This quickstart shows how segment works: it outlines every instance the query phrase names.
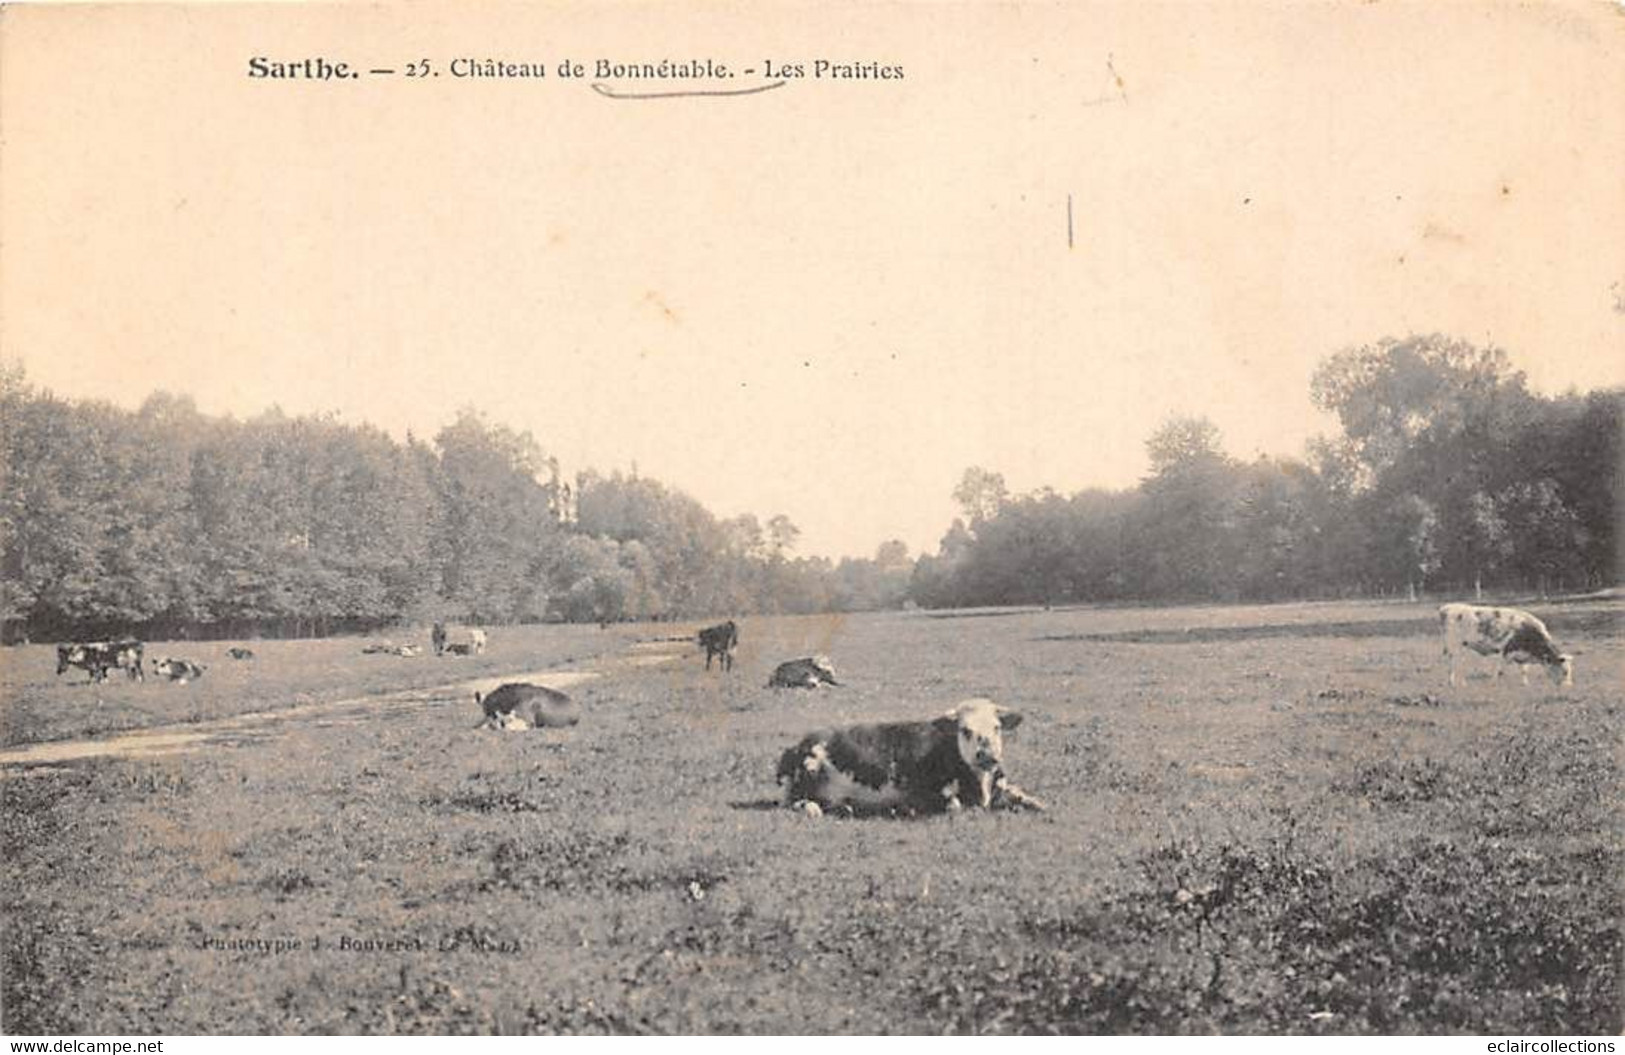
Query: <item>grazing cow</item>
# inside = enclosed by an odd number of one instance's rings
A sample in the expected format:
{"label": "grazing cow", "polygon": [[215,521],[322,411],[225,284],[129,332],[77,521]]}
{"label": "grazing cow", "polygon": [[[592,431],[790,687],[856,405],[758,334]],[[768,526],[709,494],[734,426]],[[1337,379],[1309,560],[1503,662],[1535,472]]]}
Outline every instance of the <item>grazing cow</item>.
{"label": "grazing cow", "polygon": [[556,689],[528,683],[507,683],[483,697],[476,691],[475,701],[483,710],[484,718],[478,728],[489,727],[517,731],[533,728],[574,726],[580,720],[581,708],[570,696]]}
{"label": "grazing cow", "polygon": [[252,650],[242,647],[233,647],[228,649],[227,653],[229,657],[235,660],[249,660],[253,659],[255,655]]}
{"label": "grazing cow", "polygon": [[155,673],[181,685],[201,677],[207,669],[203,666],[185,659],[177,659],[166,657],[161,659],[154,659],[152,663]]}
{"label": "grazing cow", "polygon": [[966,803],[974,806],[1043,809],[1044,805],[1007,781],[1002,768],[1003,732],[1014,730],[1022,721],[1021,713],[996,706],[986,698],[965,701],[935,720],[884,723],[825,730],[810,734],[782,755],[776,772],[788,805],[817,817],[830,808],[844,808],[850,812],[900,811],[906,813],[957,811]]}
{"label": "grazing cow", "polygon": [[706,652],[706,669],[710,670],[713,656],[720,656],[719,667],[724,670],[731,670],[733,663],[733,655],[738,643],[738,628],[732,620],[703,629],[698,633],[698,643]]}
{"label": "grazing cow", "polygon": [[780,664],[771,675],[767,688],[802,688],[815,689],[824,684],[839,686],[830,660],[822,655],[797,659]]}
{"label": "grazing cow", "polygon": [[57,646],[58,677],[70,667],[78,667],[87,671],[90,681],[103,682],[109,669],[124,669],[129,678],[144,681],[143,658],[143,643],[132,638],[116,642],[73,643]]}
{"label": "grazing cow", "polygon": [[[1456,685],[1458,681],[1458,659],[1466,649],[1484,655],[1499,655],[1504,661],[1518,664],[1523,684],[1528,685],[1527,664],[1538,663],[1544,665],[1551,680],[1561,686],[1571,686],[1573,682],[1572,657],[1558,650],[1544,624],[1533,615],[1520,609],[1452,603],[1439,608],[1444,652],[1449,662],[1449,684]],[[1504,663],[1497,668],[1497,678],[1505,673]]]}

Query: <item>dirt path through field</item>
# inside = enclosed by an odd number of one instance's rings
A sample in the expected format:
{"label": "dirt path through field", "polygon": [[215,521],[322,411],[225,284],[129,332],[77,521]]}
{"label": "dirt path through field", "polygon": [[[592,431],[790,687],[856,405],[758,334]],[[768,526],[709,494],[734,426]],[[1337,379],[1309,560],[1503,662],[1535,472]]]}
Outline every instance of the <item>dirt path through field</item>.
{"label": "dirt path through field", "polygon": [[[100,757],[147,758],[199,750],[208,747],[237,746],[269,740],[286,734],[291,726],[315,727],[355,724],[393,714],[435,706],[469,703],[474,692],[487,693],[506,682],[527,681],[563,690],[621,669],[659,665],[676,661],[693,647],[685,641],[642,641],[600,663],[598,669],[558,669],[511,673],[426,688],[412,689],[248,713],[210,721],[159,726],[103,737],[50,741],[0,750],[0,776]],[[470,705],[470,718],[478,716]]]}

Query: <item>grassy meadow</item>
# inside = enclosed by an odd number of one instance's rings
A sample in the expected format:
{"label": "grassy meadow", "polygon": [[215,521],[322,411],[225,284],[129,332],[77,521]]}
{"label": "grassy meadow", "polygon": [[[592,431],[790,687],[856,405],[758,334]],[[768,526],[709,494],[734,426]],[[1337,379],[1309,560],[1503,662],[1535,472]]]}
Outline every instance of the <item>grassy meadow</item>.
{"label": "grassy meadow", "polygon": [[[1562,644],[1579,653],[1574,688],[1493,678],[1488,660],[1449,689],[1432,605],[1323,604],[1147,609],[1010,610],[744,619],[734,672],[708,671],[693,645],[657,641],[691,626],[496,628],[488,654],[463,661],[360,656],[360,640],[254,643],[256,660],[232,665],[223,643],[148,647],[210,664],[197,684],[85,684],[78,670],[56,679],[51,649],[35,645],[0,652],[4,743],[18,745],[548,669],[599,671],[573,689],[588,713],[578,728],[509,734],[477,729],[473,699],[448,689],[355,721],[293,716],[267,737],[165,755],[0,769],[4,1029],[13,1033],[953,1032],[957,1033],[1402,1032],[1620,1033],[1622,1021],[1624,604],[1534,605]],[[913,819],[809,819],[780,807],[773,774],[779,751],[821,724],[934,715],[965,696],[988,696],[1027,715],[1006,746],[1007,771],[1051,810]],[[845,684],[816,693],[764,689],[773,664],[811,651],[830,654]]]}
{"label": "grassy meadow", "polygon": [[[591,658],[624,649],[640,636],[654,636],[662,628],[615,626],[608,628],[563,625],[498,634],[484,655],[438,658],[432,656],[428,629],[375,636],[319,639],[147,643],[144,681],[132,681],[121,671],[111,671],[104,683],[95,683],[78,667],[57,676],[54,646],[0,648],[0,746],[109,734],[175,723],[195,723],[398,690],[431,688],[457,680],[493,676],[509,670],[568,669],[589,666]],[[181,687],[151,673],[152,661],[166,656],[192,660],[207,668],[204,677]],[[363,645],[383,642],[420,645],[422,656],[361,655]],[[235,645],[254,651],[253,660],[237,661],[226,654]]]}

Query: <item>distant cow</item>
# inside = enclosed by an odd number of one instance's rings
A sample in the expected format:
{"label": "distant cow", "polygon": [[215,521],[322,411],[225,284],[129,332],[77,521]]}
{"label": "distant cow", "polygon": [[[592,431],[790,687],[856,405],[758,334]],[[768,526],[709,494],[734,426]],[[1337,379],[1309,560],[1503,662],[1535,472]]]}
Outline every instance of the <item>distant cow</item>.
{"label": "distant cow", "polygon": [[115,642],[74,643],[57,646],[57,676],[61,675],[71,667],[78,667],[86,671],[91,681],[103,682],[109,669],[124,669],[130,679],[144,680],[143,659],[143,644],[138,640],[127,639]]}
{"label": "distant cow", "polygon": [[465,634],[453,636],[443,623],[435,622],[431,631],[431,641],[435,655],[439,656],[449,653],[455,655],[473,655],[483,653],[488,641],[486,632],[480,628],[471,628]]}
{"label": "distant cow", "polygon": [[850,726],[811,733],[782,755],[776,772],[788,805],[815,816],[838,806],[853,812],[894,811],[912,813],[956,811],[966,804],[987,808],[996,807],[1042,809],[1044,805],[1007,781],[1002,767],[1003,733],[1017,728],[1023,715],[980,698],[963,702],[943,716],[932,720]]}
{"label": "distant cow", "polygon": [[709,670],[714,656],[720,656],[719,665],[722,670],[731,670],[733,663],[733,655],[738,643],[738,628],[732,620],[703,629],[698,633],[698,643],[706,652],[706,669]]}
{"label": "distant cow", "polygon": [[126,640],[115,644],[115,665],[125,670],[128,678],[135,680],[144,680],[143,660],[144,646],[139,640]]}
{"label": "distant cow", "polygon": [[405,657],[415,657],[421,653],[420,647],[412,644],[402,644],[398,645],[387,642],[369,644],[363,647],[361,653],[369,655],[393,655]]}
{"label": "distant cow", "polygon": [[768,688],[804,688],[815,689],[824,684],[839,686],[830,660],[823,656],[802,658],[782,663],[775,669],[768,683]]}
{"label": "distant cow", "polygon": [[155,673],[181,685],[201,677],[206,670],[204,666],[188,660],[167,657],[160,659],[154,659],[152,663]]}
{"label": "distant cow", "polygon": [[492,727],[512,731],[534,728],[574,726],[580,720],[581,708],[570,696],[556,689],[528,683],[507,683],[483,697],[476,691],[475,701],[483,710],[484,718],[479,727]]}
{"label": "distant cow", "polygon": [[232,647],[227,650],[228,656],[235,660],[249,660],[253,659],[255,655],[253,651],[247,648],[241,647]]}
{"label": "distant cow", "polygon": [[[1528,684],[1527,664],[1538,663],[1544,665],[1551,680],[1561,686],[1573,685],[1572,657],[1558,650],[1544,624],[1533,615],[1520,609],[1453,603],[1439,608],[1444,652],[1449,662],[1449,684],[1456,685],[1458,681],[1458,660],[1464,650],[1471,650],[1482,655],[1498,655],[1506,662],[1517,663],[1524,685]],[[1497,668],[1497,678],[1506,672],[1504,663]]]}

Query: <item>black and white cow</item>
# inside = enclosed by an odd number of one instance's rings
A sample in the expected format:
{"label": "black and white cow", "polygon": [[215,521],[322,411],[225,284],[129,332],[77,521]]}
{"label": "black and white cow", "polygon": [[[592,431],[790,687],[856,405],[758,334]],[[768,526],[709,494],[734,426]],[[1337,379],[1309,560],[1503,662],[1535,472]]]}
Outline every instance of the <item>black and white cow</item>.
{"label": "black and white cow", "polygon": [[255,658],[254,652],[248,648],[240,647],[232,647],[227,650],[228,656],[235,660],[250,660]]}
{"label": "black and white cow", "polygon": [[131,638],[115,643],[115,666],[124,669],[129,679],[144,681],[143,657],[144,653],[144,644]]}
{"label": "black and white cow", "polygon": [[774,671],[767,685],[770,688],[804,688],[815,689],[824,684],[839,686],[831,661],[822,655],[802,658],[781,663]]}
{"label": "black and white cow", "polygon": [[722,670],[731,670],[733,663],[733,655],[738,643],[738,628],[732,620],[703,629],[698,633],[698,643],[706,652],[706,669],[709,670],[714,656],[720,656],[719,665]]}
{"label": "black and white cow", "polygon": [[[1553,683],[1570,687],[1573,683],[1572,656],[1559,651],[1546,627],[1537,617],[1521,609],[1452,603],[1439,608],[1444,653],[1449,663],[1449,684],[1458,684],[1458,659],[1467,650],[1517,664],[1524,684],[1528,684],[1528,663],[1542,663]],[[1505,663],[1498,665],[1497,678],[1505,673]]]}
{"label": "black and white cow", "polygon": [[158,676],[166,677],[175,683],[182,684],[202,677],[206,669],[203,665],[185,659],[165,658],[152,660],[153,669]]}
{"label": "black and white cow", "polygon": [[143,643],[132,638],[115,642],[70,643],[57,646],[57,676],[61,675],[71,667],[78,667],[86,671],[91,681],[102,682],[110,669],[124,669],[130,679],[144,680],[143,659]]}
{"label": "black and white cow", "polygon": [[581,715],[580,705],[564,692],[549,687],[526,683],[506,683],[485,696],[475,692],[475,702],[483,709],[484,717],[479,728],[489,727],[512,731],[534,728],[573,726],[579,722]]}
{"label": "black and white cow", "polygon": [[1023,715],[983,699],[971,699],[935,719],[861,725],[812,732],[781,756],[777,772],[787,805],[817,817],[835,807],[855,813],[898,812],[907,814],[955,811],[965,806],[1043,809],[1044,805],[1009,782],[1003,771],[1003,735],[1019,726]]}

